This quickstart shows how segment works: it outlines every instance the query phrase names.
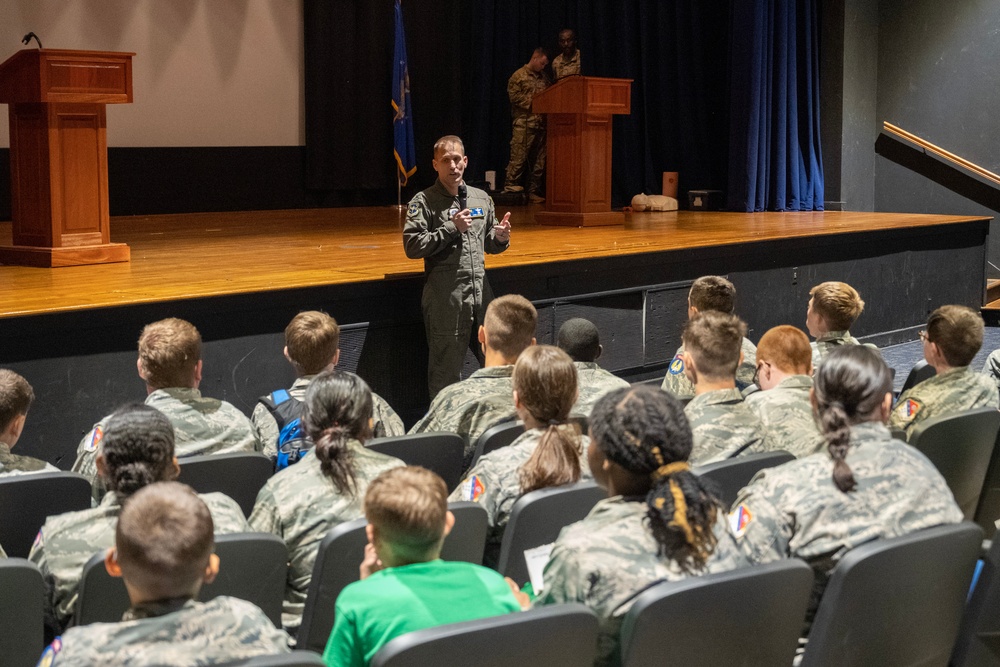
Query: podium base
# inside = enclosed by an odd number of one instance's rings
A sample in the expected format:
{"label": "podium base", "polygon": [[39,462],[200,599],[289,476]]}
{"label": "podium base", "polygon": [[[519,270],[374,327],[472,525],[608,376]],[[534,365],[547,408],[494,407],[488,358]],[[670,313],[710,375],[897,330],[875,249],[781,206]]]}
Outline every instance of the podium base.
{"label": "podium base", "polygon": [[98,245],[66,247],[0,246],[0,264],[49,268],[123,262],[130,262],[130,250],[128,244],[118,243],[110,243]]}
{"label": "podium base", "polygon": [[569,213],[541,211],[534,215],[536,224],[545,225],[570,226],[575,227],[606,226],[625,225],[625,213],[612,211],[588,213]]}

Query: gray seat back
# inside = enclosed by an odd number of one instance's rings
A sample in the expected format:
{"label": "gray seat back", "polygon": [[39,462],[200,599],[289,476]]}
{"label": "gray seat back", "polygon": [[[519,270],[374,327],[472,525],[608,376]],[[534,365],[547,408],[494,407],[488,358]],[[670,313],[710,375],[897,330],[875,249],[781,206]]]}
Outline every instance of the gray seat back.
{"label": "gray seat back", "polygon": [[0,544],[10,557],[26,558],[37,534],[48,516],[91,508],[91,484],[83,475],[67,472],[53,472],[9,476],[0,478],[0,506],[4,513],[0,526]]}
{"label": "gray seat back", "polygon": [[251,514],[259,491],[274,473],[274,463],[267,457],[259,453],[239,452],[193,456],[179,459],[181,469],[178,481],[190,486],[198,493],[206,493],[217,492],[225,494],[237,502],[246,516]]}

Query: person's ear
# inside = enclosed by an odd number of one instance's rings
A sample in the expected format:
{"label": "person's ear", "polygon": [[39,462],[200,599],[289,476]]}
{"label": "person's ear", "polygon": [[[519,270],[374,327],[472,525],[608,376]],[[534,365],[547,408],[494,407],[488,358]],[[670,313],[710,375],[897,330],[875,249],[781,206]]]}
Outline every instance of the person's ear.
{"label": "person's ear", "polygon": [[818,414],[818,402],[816,396],[814,387],[810,387],[809,394],[809,400],[812,407],[814,414]]}
{"label": "person's ear", "polygon": [[597,354],[594,359],[595,361],[600,358],[603,352],[603,345],[599,345]]}
{"label": "person's ear", "polygon": [[199,386],[202,379],[202,374],[203,362],[200,358],[196,365],[194,375],[194,388],[197,388]]}
{"label": "person's ear", "polygon": [[480,324],[477,334],[477,339],[480,344],[486,344],[486,331],[484,326]]}
{"label": "person's ear", "polygon": [[105,568],[109,575],[116,578],[121,578],[122,574],[120,566],[117,559],[117,552],[115,546],[107,549],[104,560]]}
{"label": "person's ear", "polygon": [[284,357],[288,362],[294,366],[295,365],[290,356],[289,353],[287,345],[283,347],[283,355]]}
{"label": "person's ear", "polygon": [[743,364],[745,357],[744,352],[743,354],[742,348],[739,355],[739,359],[738,366]]}
{"label": "person's ear", "polygon": [[216,578],[219,572],[220,566],[220,557],[214,553],[210,555],[209,563],[206,567],[203,579],[203,584],[211,584]]}
{"label": "person's ear", "polygon": [[340,354],[341,352],[339,348],[335,352],[331,366],[336,367],[339,362]]}
{"label": "person's ear", "polygon": [[365,531],[368,542],[374,546],[375,542],[375,529],[373,525],[369,523],[365,527]]}
{"label": "person's ear", "polygon": [[103,479],[107,479],[107,465],[102,451],[99,450],[96,456],[95,463],[98,478]]}
{"label": "person's ear", "polygon": [[26,421],[26,414],[19,414],[14,417],[7,430],[11,441],[7,443],[9,446],[13,447],[20,438]]}
{"label": "person's ear", "polygon": [[181,470],[178,459],[175,455],[172,459],[171,474],[168,481],[176,480],[179,477]]}
{"label": "person's ear", "polygon": [[141,358],[137,358],[136,362],[137,372],[140,378],[147,381],[146,372]]}
{"label": "person's ear", "polygon": [[445,524],[443,534],[446,538],[449,535],[453,528],[455,523],[455,516],[451,511],[447,511],[445,518]]}
{"label": "person's ear", "polygon": [[881,404],[881,421],[884,423],[888,421],[892,410],[893,400],[893,396],[892,392],[887,392]]}
{"label": "person's ear", "polygon": [[512,393],[513,402],[515,409],[519,409],[521,406],[518,392],[515,388]]}
{"label": "person's ear", "polygon": [[530,345],[536,345],[536,338],[534,337],[532,337]]}

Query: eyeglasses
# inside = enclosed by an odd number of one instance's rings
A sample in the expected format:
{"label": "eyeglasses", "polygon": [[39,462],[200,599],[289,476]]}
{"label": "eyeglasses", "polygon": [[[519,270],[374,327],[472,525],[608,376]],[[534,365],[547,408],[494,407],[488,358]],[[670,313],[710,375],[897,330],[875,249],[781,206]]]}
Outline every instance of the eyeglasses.
{"label": "eyeglasses", "polygon": [[757,364],[752,380],[752,383],[760,387],[759,380],[759,376],[762,368],[765,364],[770,365],[768,362],[761,362]]}
{"label": "eyeglasses", "polygon": [[929,340],[928,333],[926,330],[922,330],[918,332],[918,336],[919,336],[922,342],[928,342]]}

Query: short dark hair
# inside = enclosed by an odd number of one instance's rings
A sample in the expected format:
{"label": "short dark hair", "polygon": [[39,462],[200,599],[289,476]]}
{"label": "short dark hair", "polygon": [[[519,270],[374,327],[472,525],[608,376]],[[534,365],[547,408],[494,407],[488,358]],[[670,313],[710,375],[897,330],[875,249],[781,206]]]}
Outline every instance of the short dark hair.
{"label": "short dark hair", "polygon": [[711,275],[700,277],[693,282],[689,292],[689,303],[700,312],[714,311],[729,314],[733,313],[735,309],[735,297],[736,293],[735,286],[728,280],[720,276]]}
{"label": "short dark hair", "polygon": [[123,506],[118,519],[115,536],[117,559],[125,579],[155,600],[190,596],[198,592],[214,547],[214,526],[212,516],[207,506],[190,487],[176,482],[161,482],[149,485],[134,494]]}
{"label": "short dark hair", "polygon": [[746,325],[734,315],[714,311],[700,312],[687,322],[682,337],[685,352],[693,355],[698,372],[708,378],[717,379],[726,379],[735,378],[736,371],[739,366],[743,338],[746,332]]}
{"label": "short dark hair", "polygon": [[530,345],[534,337],[537,323],[537,310],[525,297],[510,293],[493,300],[488,306],[484,320],[484,326],[491,348],[497,351],[506,359],[516,359],[519,354]]}
{"label": "short dark hair", "polygon": [[301,419],[307,433],[314,444],[314,454],[320,462],[322,473],[330,479],[339,493],[352,496],[357,488],[353,451],[348,444],[351,439],[364,443],[371,435],[371,420],[373,412],[373,401],[370,389],[363,379],[352,373],[335,369],[330,369],[322,372],[311,381],[306,391]]}
{"label": "short dark hair", "polygon": [[968,366],[981,348],[984,334],[984,324],[981,315],[971,308],[957,305],[944,305],[932,312],[927,321],[927,340],[937,344],[949,366],[956,367]]}
{"label": "short dark hair", "polygon": [[20,374],[8,369],[0,369],[0,431],[5,430],[19,415],[26,415],[35,397],[31,385]]}
{"label": "short dark hair", "polygon": [[566,321],[560,328],[557,335],[557,341],[558,347],[565,351],[574,361],[585,362],[593,362],[598,358],[601,352],[599,333],[597,327],[589,320],[582,318],[573,318]]}
{"label": "short dark hair", "polygon": [[295,316],[285,328],[284,336],[289,358],[298,371],[304,375],[312,375],[320,372],[328,366],[336,354],[339,345],[340,329],[335,319],[323,311],[304,311]]}
{"label": "short dark hair", "polygon": [[104,426],[103,437],[96,435],[104,462],[105,474],[108,489],[117,493],[121,501],[147,485],[161,481],[169,481],[174,474],[175,435],[173,425],[163,413],[147,405],[134,403],[120,407],[112,414]]}

